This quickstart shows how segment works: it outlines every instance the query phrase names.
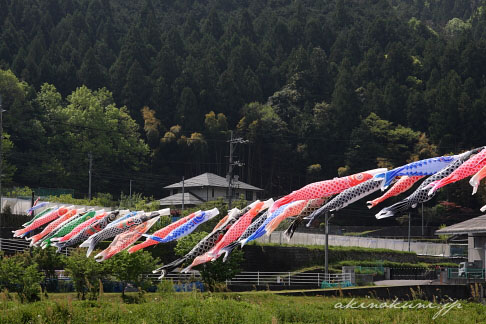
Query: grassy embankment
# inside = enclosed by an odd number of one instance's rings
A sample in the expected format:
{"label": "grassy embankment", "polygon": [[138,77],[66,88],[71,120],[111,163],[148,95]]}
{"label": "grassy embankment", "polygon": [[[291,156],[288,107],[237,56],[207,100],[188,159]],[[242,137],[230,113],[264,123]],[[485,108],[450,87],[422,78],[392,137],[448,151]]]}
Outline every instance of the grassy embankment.
{"label": "grassy embankment", "polygon": [[[436,266],[457,268],[457,263],[450,262],[450,258],[440,257],[427,257],[419,256],[414,252],[392,250],[380,248],[350,247],[344,246],[329,246],[329,266],[331,272],[341,272],[342,266],[353,266],[374,267],[379,266],[395,268],[435,268]],[[252,242],[249,246],[260,246],[263,250],[266,247],[298,247],[306,249],[309,254],[314,256],[308,260],[313,263],[304,265],[300,268],[293,271],[296,272],[318,270],[323,269],[323,261],[324,247],[319,245],[283,244],[270,243]]]}
{"label": "grassy embankment", "polygon": [[[436,309],[367,309],[350,309],[344,310],[335,308],[336,303],[346,304],[352,299],[331,297],[295,297],[281,296],[266,292],[251,292],[247,293],[182,293],[162,295],[156,294],[147,294],[145,304],[123,304],[119,294],[105,294],[97,301],[77,301],[74,294],[51,294],[48,299],[32,304],[20,304],[16,301],[6,300],[4,295],[0,301],[0,323],[84,323],[195,323],[259,323],[403,323],[486,323],[486,306],[470,302],[461,302],[463,309],[452,309],[445,315],[433,320]],[[381,304],[381,301],[365,298],[356,301],[367,303],[374,301]]]}

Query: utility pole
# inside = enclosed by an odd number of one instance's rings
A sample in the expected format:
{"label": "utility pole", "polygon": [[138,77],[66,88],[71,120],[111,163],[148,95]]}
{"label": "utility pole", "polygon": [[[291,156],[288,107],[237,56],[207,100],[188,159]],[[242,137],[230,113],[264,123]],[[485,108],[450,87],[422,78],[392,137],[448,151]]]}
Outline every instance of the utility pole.
{"label": "utility pole", "polygon": [[333,218],[335,214],[331,214],[330,218],[327,210],[325,213],[325,275],[326,281],[329,281],[328,263],[329,247],[328,243],[329,229],[329,220]]}
{"label": "utility pole", "polygon": [[88,196],[89,194],[89,199],[91,202],[91,185],[92,169],[92,154],[91,152],[88,154],[89,158],[89,191]]}
{"label": "utility pole", "polygon": [[185,178],[183,175],[182,180],[182,213],[184,210],[184,206],[185,200],[184,202],[185,186]]}
{"label": "utility pole", "polygon": [[233,155],[235,148],[237,144],[245,144],[249,142],[248,140],[244,140],[243,138],[233,138],[233,131],[230,131],[229,150],[230,148],[229,161],[229,167],[227,177],[226,176],[228,183],[228,209],[231,209],[232,205],[233,191],[233,166],[242,166],[245,164],[239,161],[233,161]]}
{"label": "utility pole", "polygon": [[[2,166],[3,153],[2,155],[3,149],[3,113],[4,111],[2,107],[2,97],[0,93],[0,239],[2,236],[2,220],[3,214],[2,216],[3,211],[2,204],[2,193],[1,186],[2,170],[3,164]],[[1,246],[1,241],[0,244]]]}
{"label": "utility pole", "polygon": [[130,179],[129,184],[129,195],[130,203],[130,207],[132,207],[132,181],[134,180]]}
{"label": "utility pole", "polygon": [[227,178],[228,182],[228,210],[232,209],[231,208],[232,200],[232,186],[233,166],[233,148],[234,150],[233,141],[233,132],[231,129],[230,134],[230,139],[229,143],[230,143],[229,147],[230,151],[229,156],[229,169]]}
{"label": "utility pole", "polygon": [[409,222],[408,227],[408,252],[412,251],[411,250],[411,214],[409,211],[408,218]]}
{"label": "utility pole", "polygon": [[421,223],[422,227],[421,225],[422,229],[422,238],[424,235],[424,213],[423,204],[422,202],[421,210],[421,214],[422,218],[421,216],[422,220],[421,218],[422,224]]}
{"label": "utility pole", "polygon": [[129,191],[130,201],[132,198],[132,184],[133,180],[131,178],[130,180],[130,186]]}

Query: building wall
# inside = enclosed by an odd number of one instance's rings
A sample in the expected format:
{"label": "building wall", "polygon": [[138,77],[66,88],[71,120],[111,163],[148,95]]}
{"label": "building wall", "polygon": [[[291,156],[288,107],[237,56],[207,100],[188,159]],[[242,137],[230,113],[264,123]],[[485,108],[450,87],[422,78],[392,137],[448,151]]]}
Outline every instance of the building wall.
{"label": "building wall", "polygon": [[[221,197],[225,199],[227,195],[226,188],[216,187],[213,188],[209,187],[193,187],[184,189],[190,192],[207,201],[215,200]],[[240,189],[235,189],[235,195],[237,199],[242,195],[246,200],[246,190]],[[256,200],[256,192],[252,191],[250,202]],[[177,192],[182,192],[182,188],[178,188],[176,192],[173,188],[171,191],[171,195]],[[214,195],[212,194],[214,189]]]}
{"label": "building wall", "polygon": [[469,234],[468,237],[468,260],[469,262],[473,262],[476,260],[482,260],[484,266],[485,262],[485,255],[486,249],[485,251],[486,243],[486,236],[475,235],[473,234]]}

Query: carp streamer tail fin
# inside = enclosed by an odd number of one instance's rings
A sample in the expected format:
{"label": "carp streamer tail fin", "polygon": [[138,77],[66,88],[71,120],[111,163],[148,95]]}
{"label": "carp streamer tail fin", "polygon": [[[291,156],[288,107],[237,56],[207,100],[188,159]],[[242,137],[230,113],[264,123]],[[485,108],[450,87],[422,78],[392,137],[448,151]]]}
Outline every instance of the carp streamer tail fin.
{"label": "carp streamer tail fin", "polygon": [[405,211],[411,207],[409,202],[408,199],[403,199],[405,200],[400,201],[389,207],[387,207],[383,209],[378,213],[374,216],[378,219],[380,219],[394,216],[400,213]]}
{"label": "carp streamer tail fin", "polygon": [[398,169],[389,171],[385,173],[384,180],[381,186],[382,191],[383,191],[391,184],[393,180],[401,170],[399,167]]}
{"label": "carp streamer tail fin", "polygon": [[159,277],[160,279],[164,277],[166,273],[171,271],[179,266],[184,263],[187,259],[187,257],[182,257],[178,259],[155,270],[154,269],[153,273],[161,272],[161,276]]}
{"label": "carp streamer tail fin", "polygon": [[57,253],[60,253],[63,248],[66,247],[66,243],[64,242],[56,242],[55,241],[54,246],[57,247]]}
{"label": "carp streamer tail fin", "polygon": [[236,241],[221,249],[221,251],[219,252],[224,253],[223,262],[226,262],[227,259],[235,248],[239,245],[238,241]]}
{"label": "carp streamer tail fin", "polygon": [[302,222],[304,220],[300,217],[298,217],[294,219],[291,224],[288,228],[284,233],[285,236],[290,240],[294,234],[294,233],[299,226]]}
{"label": "carp streamer tail fin", "polygon": [[95,261],[100,262],[104,261],[106,258],[108,254],[108,250],[105,250],[99,253],[94,257]]}

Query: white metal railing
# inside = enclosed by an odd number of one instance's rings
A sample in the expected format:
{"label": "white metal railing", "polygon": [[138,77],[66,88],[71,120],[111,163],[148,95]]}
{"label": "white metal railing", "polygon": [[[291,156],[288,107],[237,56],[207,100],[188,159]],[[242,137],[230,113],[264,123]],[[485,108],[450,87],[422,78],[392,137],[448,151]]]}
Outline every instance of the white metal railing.
{"label": "white metal railing", "polygon": [[[227,285],[237,284],[244,285],[283,285],[288,286],[303,285],[320,287],[322,282],[325,281],[328,283],[338,283],[351,282],[351,273],[326,274],[322,273],[303,273],[281,272],[241,272],[231,279],[226,281]],[[199,272],[190,273],[186,274],[174,272],[170,272],[164,276],[164,280],[171,280],[175,282],[186,282],[192,280],[200,280],[201,276]],[[146,274],[145,277],[153,281],[158,281],[159,274]]]}
{"label": "white metal railing", "polygon": [[[16,238],[12,239],[8,239],[0,238],[0,250],[10,252],[22,252],[28,250],[30,247],[30,242],[24,239],[18,239]],[[69,254],[72,249],[70,248],[63,248],[60,253],[67,255],[69,255]]]}
{"label": "white metal railing", "polygon": [[328,274],[320,273],[306,273],[278,272],[242,272],[230,280],[225,281],[228,284],[237,284],[260,285],[285,285],[289,286],[296,285],[307,285],[320,286],[323,280],[329,283],[340,283],[348,281],[349,283],[351,280],[351,274],[349,273]]}
{"label": "white metal railing", "polygon": [[[199,272],[183,273],[174,272],[170,272],[165,275],[163,279],[166,280],[171,280],[175,282],[181,281],[182,282],[186,282],[194,279],[199,280],[201,279],[201,276]],[[144,276],[152,281],[160,281],[159,277],[160,273],[155,274],[151,273],[149,274],[145,274]]]}

